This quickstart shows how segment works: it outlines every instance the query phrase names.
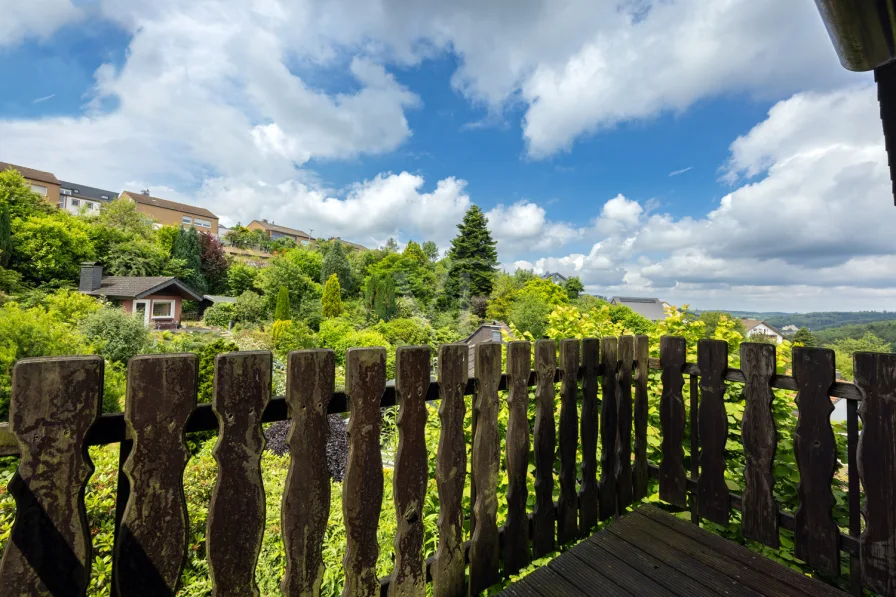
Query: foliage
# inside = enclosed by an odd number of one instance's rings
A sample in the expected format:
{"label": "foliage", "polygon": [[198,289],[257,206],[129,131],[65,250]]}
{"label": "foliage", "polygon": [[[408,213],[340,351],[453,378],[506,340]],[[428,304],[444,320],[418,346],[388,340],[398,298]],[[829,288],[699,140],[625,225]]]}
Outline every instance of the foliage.
{"label": "foliage", "polygon": [[[746,330],[741,320],[732,316],[730,313],[719,311],[706,311],[700,313],[698,319],[705,323],[704,332],[704,338],[713,338],[715,334],[716,328],[723,318],[734,321],[734,329],[743,336],[746,336]],[[736,345],[731,347],[734,351],[738,350]]]}
{"label": "foliage", "polygon": [[281,356],[284,359],[287,352],[295,350],[317,348],[317,339],[315,334],[304,322],[298,321],[278,321],[273,324],[272,333],[275,348]]}
{"label": "foliage", "polygon": [[54,208],[42,197],[31,190],[31,186],[18,171],[8,169],[0,173],[0,204],[7,208],[12,219],[27,218],[49,214]]}
{"label": "foliage", "polygon": [[457,225],[459,233],[452,241],[448,254],[451,264],[444,290],[445,296],[449,302],[462,298],[477,296],[487,296],[491,293],[498,262],[496,243],[492,238],[487,226],[487,218],[478,206],[472,205],[466,213],[461,224]]}
{"label": "foliage", "polygon": [[343,311],[343,307],[341,299],[341,289],[337,273],[332,273],[324,286],[322,298],[322,313],[324,317],[338,317]]}
{"label": "foliage", "polygon": [[247,291],[238,296],[234,305],[234,314],[236,321],[244,323],[257,323],[264,319],[267,309],[264,298],[260,295],[252,291]]}
{"label": "foliage", "polygon": [[891,347],[890,351],[896,350],[896,321],[882,321],[878,322],[843,326],[827,329],[813,333],[817,339],[819,344],[827,344],[844,339],[858,339],[864,337],[867,333],[871,333],[889,343]]}
{"label": "foliage", "polygon": [[815,335],[810,332],[808,328],[802,327],[795,334],[792,341],[808,347],[818,347],[818,340]]}
{"label": "foliage", "polygon": [[165,225],[160,231],[155,231],[153,219],[144,213],[138,211],[136,202],[123,198],[101,204],[100,214],[92,218],[93,223],[100,227],[118,231],[122,233],[125,238],[134,239],[152,240],[156,237],[160,239],[159,245],[169,253],[172,248],[174,238],[179,228]]}
{"label": "foliage", "polygon": [[575,300],[584,290],[584,286],[578,277],[570,277],[563,285],[564,288],[567,292],[569,300]]}
{"label": "foliage", "polygon": [[25,279],[34,283],[55,286],[63,285],[79,278],[81,262],[94,259],[95,252],[94,246],[88,234],[88,225],[82,220],[65,212],[58,212],[50,215],[34,217],[24,220],[14,220],[13,227],[15,242],[11,267],[21,273]]}
{"label": "foliage", "polygon": [[290,306],[289,291],[287,287],[281,286],[278,292],[275,309],[274,319],[278,321],[292,319]]}
{"label": "foliage", "polygon": [[155,234],[156,242],[164,252],[170,255],[171,253],[180,228],[169,225],[165,225],[158,228]]}
{"label": "foliage", "polygon": [[243,249],[256,249],[270,252],[270,247],[271,243],[264,230],[259,229],[255,230],[251,230],[238,224],[230,229],[226,237],[226,242],[232,246]]}
{"label": "foliage", "polygon": [[527,294],[514,301],[509,314],[509,321],[515,328],[521,332],[530,334],[532,338],[538,339],[544,336],[548,327],[548,317],[552,310],[551,306],[543,298],[533,294]]}
{"label": "foliage", "polygon": [[754,333],[745,339],[749,342],[756,343],[773,345],[777,345],[777,337],[769,334],[758,333]]}
{"label": "foliage", "polygon": [[255,284],[259,269],[239,262],[235,262],[230,265],[227,275],[227,282],[230,296],[238,296],[244,292],[250,290],[257,291],[258,289]]}
{"label": "foliage", "polygon": [[91,312],[83,321],[80,326],[81,331],[98,354],[113,362],[127,363],[129,359],[145,350],[149,346],[150,335],[148,330],[141,319],[124,312],[121,308],[110,306]]}
{"label": "foliage", "polygon": [[181,228],[174,242],[171,254],[172,258],[181,259],[186,263],[187,271],[186,276],[181,280],[199,294],[204,294],[207,289],[207,284],[205,279],[202,275],[201,248],[198,234],[194,228]]}
{"label": "foliage", "polygon": [[212,305],[206,309],[203,315],[203,319],[205,324],[212,326],[222,327],[226,328],[231,322],[236,321],[236,307],[235,303],[219,302]]}
{"label": "foliage", "polygon": [[9,206],[3,203],[0,209],[0,267],[6,268],[8,266],[12,256],[13,243],[12,234],[12,227]]}
{"label": "foliage", "polygon": [[[119,276],[160,276],[170,261],[170,257],[161,246],[142,239],[135,239],[129,242],[123,242],[113,245],[104,260],[104,274]],[[187,270],[184,266],[182,273],[187,274]]]}
{"label": "foliage", "polygon": [[380,322],[375,328],[392,346],[412,345],[425,345],[430,343],[431,331],[427,322],[421,319],[403,318],[397,318],[387,322]]}
{"label": "foliage", "polygon": [[203,231],[199,236],[201,273],[207,284],[207,291],[212,294],[225,293],[228,286],[228,275],[229,262],[222,243],[214,236]]}
{"label": "foliage", "polygon": [[390,274],[371,274],[367,279],[365,283],[365,299],[367,308],[375,320],[379,320],[388,321],[394,317],[397,311],[394,280]]}
{"label": "foliage", "polygon": [[349,293],[353,285],[351,266],[345,252],[344,246],[338,239],[330,244],[329,249],[323,259],[320,275],[320,280],[321,284],[326,283],[334,273],[337,277],[340,289],[345,289],[345,293]]}
{"label": "foliage", "polygon": [[400,296],[412,296],[424,307],[428,305],[434,296],[437,284],[434,272],[417,244],[411,241],[404,252],[386,255],[383,259],[368,268],[369,275],[368,279],[390,277],[394,283],[396,294]]}
{"label": "foliage", "polygon": [[198,351],[199,371],[198,403],[207,403],[211,402],[213,394],[213,384],[216,356],[219,354],[238,351],[239,347],[234,342],[219,338],[207,344]]}
{"label": "foliage", "polygon": [[321,286],[308,274],[315,260],[307,257],[308,249],[294,249],[278,255],[271,259],[268,265],[258,275],[256,279],[256,285],[265,298],[268,308],[272,313],[275,307],[275,300],[280,288],[284,286],[288,289],[291,307],[294,312],[299,311],[304,302],[318,301],[321,293]]}
{"label": "foliage", "polygon": [[439,257],[439,252],[438,247],[435,242],[429,240],[422,243],[421,249],[426,258],[431,262],[436,262]]}
{"label": "foliage", "polygon": [[826,347],[834,350],[835,356],[835,365],[842,378],[850,380],[854,379],[853,364],[853,357],[856,352],[890,352],[891,348],[890,344],[869,332],[859,339],[849,338],[845,338],[826,345]]}
{"label": "foliage", "polygon": [[821,330],[848,325],[853,325],[891,320],[896,320],[896,312],[886,311],[879,312],[875,311],[859,311],[857,312],[827,312],[797,313],[746,314],[742,316],[755,316],[754,318],[762,320],[777,328],[788,325],[794,325],[798,327],[806,327],[815,333]]}
{"label": "foliage", "polygon": [[104,304],[98,299],[71,289],[66,288],[57,290],[44,296],[41,301],[51,316],[65,324],[76,325],[83,320],[90,314],[103,308]]}

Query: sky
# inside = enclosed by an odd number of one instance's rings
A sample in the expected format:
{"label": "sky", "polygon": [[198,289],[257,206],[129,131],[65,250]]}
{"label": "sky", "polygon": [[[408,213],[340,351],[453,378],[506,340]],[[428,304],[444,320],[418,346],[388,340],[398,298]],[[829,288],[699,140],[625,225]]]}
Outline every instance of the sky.
{"label": "sky", "polygon": [[264,218],[323,237],[338,236],[373,248],[393,236],[399,242],[433,240],[445,251],[465,211],[474,203],[486,211],[502,265],[579,276],[593,294],[654,297],[699,309],[790,311],[895,309],[896,290],[896,219],[873,77],[842,69],[812,0],[563,0],[191,0],[0,0],[0,160],[52,172],[62,179],[114,191],[150,189],[154,196],[208,207],[227,225]]}

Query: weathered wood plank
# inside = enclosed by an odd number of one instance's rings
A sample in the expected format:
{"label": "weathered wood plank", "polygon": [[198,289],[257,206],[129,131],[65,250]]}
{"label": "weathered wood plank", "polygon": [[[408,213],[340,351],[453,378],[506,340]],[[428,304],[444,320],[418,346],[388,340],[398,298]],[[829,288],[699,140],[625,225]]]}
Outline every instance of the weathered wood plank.
{"label": "weathered wood plank", "polygon": [[729,492],[725,479],[725,447],[727,439],[727,415],[724,402],[725,388],[725,374],[728,362],[728,345],[725,341],[704,339],[698,342],[698,363],[701,373],[699,383],[700,395],[698,422],[691,422],[698,426],[701,447],[699,456],[700,472],[697,482],[697,502],[699,515],[721,525],[728,525],[730,515]]}
{"label": "weathered wood plank", "polygon": [[396,513],[397,528],[394,542],[395,558],[394,569],[389,588],[390,597],[417,597],[425,595],[426,578],[423,555],[423,504],[425,499],[428,474],[428,461],[425,437],[427,410],[425,400],[430,380],[430,348],[426,346],[413,347],[401,347],[397,349],[396,390],[399,407],[397,422],[399,437],[393,480],[393,491]]}
{"label": "weathered wood plank", "polygon": [[865,528],[860,537],[860,548],[863,583],[865,587],[889,597],[896,595],[896,489],[896,354],[856,353],[854,357],[855,384],[862,390],[864,397],[858,411],[863,423],[858,449],[858,470],[865,492],[865,500],[862,512],[865,522]]}
{"label": "weathered wood plank", "polygon": [[661,338],[660,357],[662,372],[662,392],[660,404],[660,415],[662,439],[662,458],[659,468],[660,499],[683,508],[687,508],[686,481],[686,474],[683,462],[684,457],[682,443],[684,436],[686,414],[683,397],[684,378],[682,373],[686,356],[686,342],[684,338],[665,336]]}
{"label": "weathered wood plank", "polygon": [[92,560],[92,550],[83,497],[84,488],[94,469],[87,452],[86,439],[88,431],[100,415],[103,384],[103,360],[99,357],[23,359],[14,366],[10,407],[10,429],[17,439],[21,454],[19,465],[9,484],[9,491],[16,501],[16,516],[0,566],[0,585],[7,591],[25,595],[81,596],[85,594],[89,583]]}
{"label": "weathered wood plank", "polygon": [[264,444],[264,436],[261,429],[261,416],[271,396],[272,354],[267,351],[222,354],[216,357],[212,406],[220,422],[220,430],[213,454],[218,465],[218,476],[212,495],[207,523],[207,551],[213,595],[239,597],[259,594],[255,579],[255,568],[261,547],[265,516],[265,495],[261,472],[261,457]]}
{"label": "weathered wood plank", "polygon": [[533,558],[539,558],[554,550],[556,518],[552,497],[554,484],[553,467],[556,444],[556,435],[554,411],[554,379],[556,367],[556,343],[552,340],[542,339],[535,342],[535,369],[537,378],[535,395],[536,409],[534,428],[535,486],[535,505],[532,517],[532,526]]}
{"label": "weathered wood plank", "polygon": [[634,350],[634,337],[627,335],[619,337],[617,360],[622,364],[618,375],[617,396],[618,407],[616,453],[616,474],[617,508],[621,512],[633,502],[632,438],[633,403],[632,396],[632,385]]}
{"label": "weathered wood plank", "polygon": [[324,574],[322,548],[330,510],[331,489],[326,450],[329,437],[329,425],[327,417],[327,404],[335,388],[335,356],[333,350],[303,350],[289,353],[287,363],[286,400],[292,422],[287,439],[290,456],[290,462],[282,499],[281,516],[285,553],[286,569],[281,585],[282,594],[289,596],[319,596]]}
{"label": "weathered wood plank", "polygon": [[501,344],[488,342],[477,345],[475,351],[475,363],[476,391],[473,402],[474,419],[473,442],[471,457],[471,490],[474,494],[472,513],[472,529],[468,594],[476,595],[500,581],[499,566],[500,562],[499,539],[497,523],[497,487],[500,458],[500,440],[498,430],[498,388],[501,376]]}
{"label": "weathered wood plank", "polygon": [[463,594],[465,586],[465,565],[463,543],[463,531],[464,513],[462,504],[466,472],[466,444],[464,434],[464,423],[465,409],[464,394],[468,373],[468,346],[463,344],[440,345],[438,356],[438,373],[440,393],[439,413],[441,428],[436,465],[436,475],[440,506],[438,521],[439,543],[432,568],[434,597],[456,597]]}
{"label": "weathered wood plank", "polygon": [[528,341],[510,342],[507,348],[508,407],[509,411],[506,433],[506,466],[508,477],[507,496],[507,512],[504,533],[504,575],[516,574],[529,563],[528,518],[526,512],[528,495],[527,486],[527,473],[529,461],[529,435],[528,412],[529,395],[527,385],[531,367],[531,346]]}
{"label": "weathered wood plank", "polygon": [[577,399],[578,387],[577,378],[579,366],[579,341],[575,339],[562,339],[560,344],[561,406],[560,411],[559,434],[560,473],[559,477],[560,491],[558,502],[558,544],[562,545],[574,539],[578,533],[578,519],[576,478],[577,460],[578,426]]}
{"label": "weathered wood plank", "polygon": [[123,468],[129,480],[130,494],[124,511],[116,549],[117,569],[116,582],[119,595],[136,596],[174,595],[185,559],[188,536],[186,504],[183,485],[183,474],[189,455],[184,439],[184,429],[188,418],[196,405],[198,365],[196,354],[137,356],[129,361],[125,420],[134,446]]}
{"label": "weathered wood plank", "polygon": [[616,467],[616,445],[618,430],[618,380],[617,376],[618,358],[617,350],[619,341],[614,337],[603,337],[601,341],[601,356],[603,367],[601,414],[601,461],[600,484],[600,519],[604,520],[617,514]]}
{"label": "weathered wood plank", "polygon": [[347,351],[346,378],[346,391],[350,405],[350,416],[347,428],[349,451],[343,487],[343,514],[347,535],[344,559],[345,579],[342,597],[377,597],[381,588],[375,571],[378,554],[377,530],[383,496],[383,474],[380,447],[380,432],[381,424],[380,401],[385,388],[385,350],[381,348],[354,348]]}
{"label": "weathered wood plank", "polygon": [[585,537],[596,525],[598,520],[599,500],[599,487],[597,479],[597,448],[599,425],[599,414],[597,400],[598,386],[598,374],[600,366],[600,338],[587,338],[582,340],[582,362],[583,378],[582,382],[581,437],[583,456],[582,465],[582,480],[580,496],[580,534]]}
{"label": "weathered wood plank", "polygon": [[649,338],[645,335],[638,335],[635,339],[634,373],[635,389],[634,412],[634,455],[633,478],[633,500],[641,500],[646,496],[648,484],[647,435],[648,417],[648,392],[647,388],[649,369]]}
{"label": "weathered wood plank", "polygon": [[744,536],[761,542],[775,548],[779,547],[778,514],[773,492],[774,486],[773,466],[776,447],[776,433],[771,404],[774,397],[770,383],[776,371],[775,346],[744,342],[741,346],[741,363],[746,381],[744,388],[745,396],[745,406],[742,423],[742,436],[746,461],[744,473],[745,488],[742,497],[743,527]]}
{"label": "weathered wood plank", "polygon": [[837,463],[837,448],[830,420],[834,407],[829,395],[835,379],[835,365],[834,352],[830,349],[795,347],[793,351],[793,375],[800,387],[796,399],[799,411],[794,440],[795,455],[800,473],[799,495],[801,504],[795,514],[794,540],[796,556],[817,568],[838,575],[840,568],[839,541],[839,529],[833,520],[832,511],[835,501],[832,491],[832,483]]}

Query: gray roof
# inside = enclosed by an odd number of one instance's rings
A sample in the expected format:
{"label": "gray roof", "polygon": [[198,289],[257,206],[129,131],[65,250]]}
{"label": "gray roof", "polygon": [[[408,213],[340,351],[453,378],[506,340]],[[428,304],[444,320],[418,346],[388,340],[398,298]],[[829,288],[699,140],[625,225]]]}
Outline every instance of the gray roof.
{"label": "gray roof", "polygon": [[125,299],[139,299],[166,291],[171,291],[185,298],[199,302],[203,298],[174,277],[143,277],[109,276],[103,278],[99,289],[92,291],[86,291],[85,294]]}
{"label": "gray roof", "polygon": [[544,279],[551,279],[556,278],[554,277],[564,280],[562,281],[567,281],[568,279],[567,277],[563,275],[558,272],[548,272],[541,276]]}
{"label": "gray roof", "polygon": [[59,183],[62,189],[67,189],[72,191],[72,196],[78,198],[92,199],[98,201],[111,201],[118,198],[118,193],[65,181],[60,181]]}
{"label": "gray roof", "polygon": [[161,208],[184,213],[206,217],[211,219],[218,220],[218,216],[207,209],[197,206],[176,202],[154,197],[140,193],[129,191],[125,191],[121,194],[131,199],[137,203]]}
{"label": "gray roof", "polygon": [[662,301],[656,298],[626,297],[612,297],[611,304],[616,305],[620,305],[628,307],[640,315],[652,321],[657,321],[665,319],[666,315]]}
{"label": "gray roof", "polygon": [[288,235],[313,240],[309,234],[301,230],[295,229],[285,226],[279,225],[263,220],[253,220],[250,225],[254,223],[267,230],[277,232]]}
{"label": "gray roof", "polygon": [[211,295],[205,294],[202,298],[213,303],[236,303],[237,299],[233,297],[221,295]]}

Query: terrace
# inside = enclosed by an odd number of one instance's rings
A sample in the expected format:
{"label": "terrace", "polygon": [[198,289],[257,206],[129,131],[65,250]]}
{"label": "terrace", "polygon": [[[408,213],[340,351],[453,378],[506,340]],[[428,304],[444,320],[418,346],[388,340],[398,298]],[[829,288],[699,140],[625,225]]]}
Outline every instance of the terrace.
{"label": "terrace", "polygon": [[[833,353],[827,349],[793,348],[791,376],[778,373],[774,345],[745,343],[740,346],[740,369],[729,368],[727,342],[702,339],[690,364],[684,338],[663,337],[655,360],[650,358],[647,336],[509,343],[505,357],[498,342],[476,346],[473,378],[468,378],[468,346],[447,344],[438,349],[438,379],[430,378],[431,352],[427,346],[398,348],[395,385],[386,384],[386,353],[380,348],[349,350],[345,392],[335,391],[335,355],[326,349],[290,353],[286,397],[271,398],[271,354],[266,352],[232,353],[217,357],[213,404],[196,405],[196,355],[155,355],[134,358],[130,363],[125,413],[100,415],[103,363],[98,357],[28,359],[15,365],[10,427],[0,429],[0,453],[22,458],[9,490],[17,500],[16,520],[0,566],[0,586],[18,588],[20,594],[84,595],[91,572],[91,538],[84,514],[84,486],[93,469],[85,457],[87,445],[120,443],[113,595],[174,595],[186,553],[188,523],[184,497],[185,434],[216,430],[219,473],[209,509],[206,551],[215,595],[257,595],[254,576],[263,530],[265,495],[261,479],[262,423],[291,418],[290,470],[282,500],[282,529],[287,563],[281,587],[285,595],[320,595],[322,542],[328,522],[330,481],[326,465],[327,413],[349,412],[349,458],[343,488],[346,535],[343,595],[424,595],[430,582],[434,595],[473,595],[497,586],[560,546],[573,547],[505,589],[507,595],[835,595],[843,593],[699,527],[702,521],[726,526],[738,518],[744,538],[778,549],[784,532],[793,540],[796,556],[828,579],[847,574],[851,591],[896,595],[896,354],[856,354],[856,384],[835,382]],[[799,506],[794,513],[778,506],[774,496],[777,434],[772,413],[775,389],[796,391],[799,409],[793,441],[799,477]],[[429,401],[437,401],[440,425],[435,474],[439,500],[438,549],[425,560],[423,504],[429,478],[425,438]],[[841,529],[832,515],[837,448],[830,420],[832,396],[847,399],[848,528]],[[743,494],[731,492],[725,478],[728,423],[724,402],[727,384],[743,388]],[[381,408],[398,406],[398,446],[394,469],[394,504],[384,504],[380,438]],[[376,578],[378,514],[389,506],[398,512],[392,575]],[[472,396],[472,442],[468,446],[464,434],[465,396]],[[659,434],[662,455],[657,462],[648,461],[648,434]],[[660,399],[650,399],[650,371],[660,371]],[[462,509],[468,467],[472,508]],[[506,408],[503,465],[499,412]],[[658,408],[660,428],[649,427],[649,409]],[[506,492],[498,492],[499,475],[507,474]],[[668,513],[689,512],[690,523]],[[659,502],[644,504],[657,487]],[[498,502],[507,508],[499,527]]]}

